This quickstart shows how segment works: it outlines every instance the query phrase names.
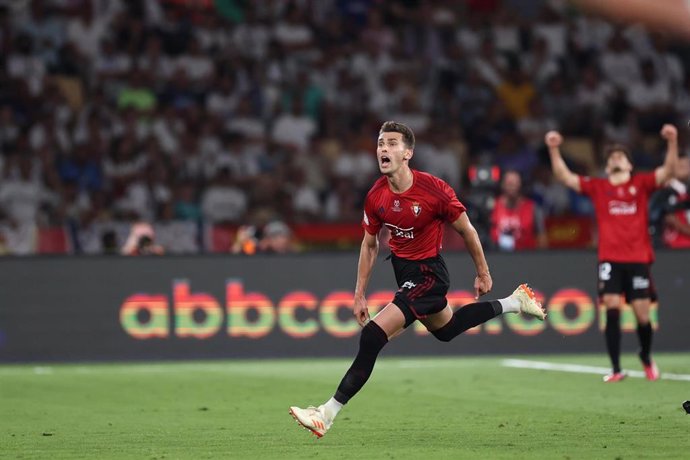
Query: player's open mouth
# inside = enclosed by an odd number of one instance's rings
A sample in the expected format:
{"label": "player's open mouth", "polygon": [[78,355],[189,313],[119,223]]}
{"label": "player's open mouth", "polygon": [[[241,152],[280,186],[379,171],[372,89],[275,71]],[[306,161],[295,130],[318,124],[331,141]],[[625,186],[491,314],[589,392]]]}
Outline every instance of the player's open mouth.
{"label": "player's open mouth", "polygon": [[382,156],[380,160],[381,165],[384,166],[389,165],[391,160],[390,159],[390,158],[386,156]]}

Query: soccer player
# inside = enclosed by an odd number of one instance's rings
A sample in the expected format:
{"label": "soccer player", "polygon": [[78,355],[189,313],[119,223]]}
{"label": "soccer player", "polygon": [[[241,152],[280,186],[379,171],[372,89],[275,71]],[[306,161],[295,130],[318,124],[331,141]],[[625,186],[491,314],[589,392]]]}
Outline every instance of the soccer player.
{"label": "soccer player", "polygon": [[598,287],[606,309],[605,339],[612,366],[612,373],[604,377],[604,382],[619,382],[627,376],[620,368],[620,349],[621,337],[620,318],[621,294],[625,294],[631,305],[638,323],[637,332],[641,348],[639,354],[648,380],[657,380],[660,372],[651,357],[652,329],[649,316],[650,304],[650,265],[654,257],[648,230],[648,196],[672,176],[678,156],[678,131],[673,125],[665,124],[660,133],[667,142],[667,151],[664,164],[652,172],[632,175],[633,163],[628,150],[623,145],[614,145],[606,150],[606,178],[582,177],[569,170],[559,151],[564,138],[557,131],[550,131],[545,136],[555,177],[568,187],[591,198],[594,204],[599,234],[598,257]]}
{"label": "soccer player", "polygon": [[[363,386],[371,375],[377,356],[390,339],[418,320],[440,341],[448,342],[461,333],[500,314],[510,312],[523,312],[543,320],[546,314],[526,283],[521,285],[510,296],[503,299],[469,304],[455,312],[448,306],[446,297],[449,287],[449,274],[440,253],[444,224],[448,221],[463,238],[474,263],[477,275],[474,280],[475,300],[492,289],[492,280],[478,235],[465,213],[465,208],[449,185],[437,177],[409,168],[409,162],[413,155],[415,140],[412,129],[400,123],[389,121],[382,125],[378,136],[377,157],[381,176],[370,190],[365,200],[363,222],[364,234],[359,257],[353,312],[362,329],[357,356],[340,383],[333,397],[321,406],[304,409],[290,406],[290,413],[298,423],[320,438],[328,431],[339,411]],[[383,225],[391,232],[390,244],[393,267],[399,289],[390,303],[371,320],[366,304],[365,293],[379,249],[378,234]]]}

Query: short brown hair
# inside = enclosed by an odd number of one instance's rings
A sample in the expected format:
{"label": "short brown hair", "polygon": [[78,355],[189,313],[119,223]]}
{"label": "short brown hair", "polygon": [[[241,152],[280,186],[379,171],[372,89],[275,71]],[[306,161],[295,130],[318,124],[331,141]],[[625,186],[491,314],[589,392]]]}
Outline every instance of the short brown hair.
{"label": "short brown hair", "polygon": [[415,143],[415,137],[413,131],[409,127],[404,124],[398,122],[392,121],[385,121],[381,127],[379,134],[386,132],[396,132],[402,134],[403,141],[409,149],[414,149]]}
{"label": "short brown hair", "polygon": [[634,165],[632,155],[628,147],[622,144],[617,143],[609,145],[605,148],[604,154],[604,158],[606,162],[607,162],[611,155],[616,152],[620,152],[624,154],[627,158],[631,165]]}

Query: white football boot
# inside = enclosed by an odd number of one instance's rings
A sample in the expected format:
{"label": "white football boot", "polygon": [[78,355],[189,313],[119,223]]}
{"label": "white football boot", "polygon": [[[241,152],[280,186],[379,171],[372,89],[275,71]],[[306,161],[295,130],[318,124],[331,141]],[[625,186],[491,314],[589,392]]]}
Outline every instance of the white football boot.
{"label": "white football boot", "polygon": [[299,425],[312,432],[316,437],[321,438],[329,430],[332,424],[332,420],[325,415],[324,407],[322,406],[316,407],[310,406],[305,409],[300,408],[292,405],[289,410],[290,415],[296,420]]}
{"label": "white football boot", "polygon": [[519,301],[520,305],[520,311],[526,314],[533,316],[542,321],[546,318],[546,313],[541,304],[537,299],[532,289],[526,284],[522,284],[517,287],[511,296]]}

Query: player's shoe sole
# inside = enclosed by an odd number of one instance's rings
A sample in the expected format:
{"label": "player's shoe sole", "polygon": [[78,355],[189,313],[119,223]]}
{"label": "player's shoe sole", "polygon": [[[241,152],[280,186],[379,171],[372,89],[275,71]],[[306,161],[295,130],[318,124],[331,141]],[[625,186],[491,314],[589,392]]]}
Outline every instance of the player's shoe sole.
{"label": "player's shoe sole", "polygon": [[329,429],[332,423],[325,420],[325,419],[318,409],[314,407],[309,407],[305,410],[295,406],[291,406],[289,409],[289,413],[300,426],[309,431],[318,438],[323,437]]}
{"label": "player's shoe sole", "polygon": [[612,373],[605,376],[604,375],[603,381],[606,383],[612,383],[619,382],[623,380],[627,377],[627,374],[623,372],[615,372],[617,373]]}
{"label": "player's shoe sole", "polygon": [[546,318],[546,313],[541,304],[536,298],[536,296],[531,288],[526,284],[522,284],[516,288],[512,295],[514,297],[518,299],[520,303],[520,311],[526,314],[533,316],[542,321]]}

